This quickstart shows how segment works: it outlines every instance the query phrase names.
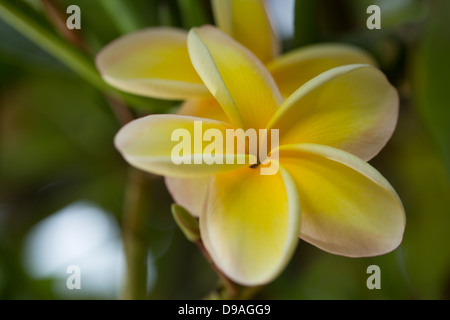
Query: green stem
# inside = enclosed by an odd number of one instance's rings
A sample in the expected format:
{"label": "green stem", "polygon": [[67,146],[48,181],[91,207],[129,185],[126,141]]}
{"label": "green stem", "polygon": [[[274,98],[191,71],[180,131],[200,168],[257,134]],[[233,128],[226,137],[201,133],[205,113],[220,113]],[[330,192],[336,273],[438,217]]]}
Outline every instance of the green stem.
{"label": "green stem", "polygon": [[95,86],[103,90],[109,90],[109,87],[106,85],[97,72],[84,56],[77,51],[72,49],[64,40],[46,28],[41,25],[13,6],[5,2],[0,2],[0,17],[10,24],[20,32],[26,36],[45,50],[50,53],[72,69],[75,72]]}
{"label": "green stem", "polygon": [[168,113],[170,107],[174,106],[177,102],[143,98],[121,92],[111,87],[104,82],[91,59],[72,46],[50,29],[44,26],[30,17],[15,6],[3,0],[0,4],[0,17],[28,38],[59,60],[77,74],[102,92],[113,97],[120,99],[136,108],[143,110],[161,113]]}
{"label": "green stem", "polygon": [[145,232],[146,220],[148,219],[147,196],[148,180],[142,172],[134,168],[130,168],[125,194],[123,221],[123,237],[127,268],[124,289],[122,293],[122,298],[126,300],[138,300],[147,298],[147,270],[148,244],[146,240]]}

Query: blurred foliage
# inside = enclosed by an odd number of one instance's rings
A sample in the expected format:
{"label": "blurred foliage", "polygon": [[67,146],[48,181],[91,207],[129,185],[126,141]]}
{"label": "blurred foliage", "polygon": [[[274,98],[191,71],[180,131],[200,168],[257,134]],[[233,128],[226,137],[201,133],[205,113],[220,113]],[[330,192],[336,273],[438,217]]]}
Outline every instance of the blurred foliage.
{"label": "blurred foliage", "polygon": [[413,59],[412,63],[415,67],[412,71],[414,92],[413,96],[417,99],[417,107],[420,114],[441,153],[444,157],[448,172],[450,172],[450,127],[449,123],[450,115],[450,110],[447,103],[450,99],[450,92],[448,88],[449,77],[447,73],[450,69],[450,61],[448,58],[450,54],[450,43],[449,36],[443,30],[450,30],[450,3],[441,1],[441,7],[435,6],[432,10],[429,22],[424,31],[423,38],[421,42],[417,44],[417,51]]}
{"label": "blurred foliage", "polygon": [[[337,41],[355,44],[368,50],[377,58],[381,68],[401,93],[401,110],[398,127],[393,138],[372,163],[393,184],[404,204],[407,216],[407,225],[403,244],[392,253],[375,258],[353,259],[331,255],[301,241],[292,261],[280,277],[261,291],[257,297],[272,299],[450,299],[450,145],[449,76],[450,37],[450,6],[447,0],[324,0],[318,1],[296,0],[295,36],[284,40],[286,49],[323,41]],[[103,91],[76,74],[71,67],[39,47],[0,19],[0,188],[0,299],[62,299],[51,287],[57,279],[32,279],[24,270],[22,256],[24,239],[34,225],[60,209],[80,200],[88,200],[110,212],[119,224],[123,223],[122,211],[128,168],[113,146],[113,138],[120,126]],[[195,245],[187,241],[176,225],[170,212],[171,200],[162,178],[146,175],[150,185],[147,191],[149,213],[142,226],[145,235],[142,240],[148,245],[156,277],[147,297],[155,299],[203,298],[215,286],[217,278]],[[93,64],[95,53],[110,41],[121,35],[141,28],[164,25],[188,28],[192,26],[213,22],[209,0],[80,0],[76,2],[82,9],[82,29],[80,35],[88,50],[71,46],[71,50],[80,52]],[[57,30],[51,24],[40,0],[14,1],[32,12],[36,22],[56,34]],[[380,5],[382,12],[382,30],[366,29],[366,7],[371,4]],[[380,265],[382,272],[382,289],[370,291],[366,288],[367,267],[373,264]],[[133,109],[134,116],[146,115],[154,107],[167,112],[176,104],[150,99],[146,102],[152,107]],[[73,1],[55,0],[54,4],[63,11]]]}

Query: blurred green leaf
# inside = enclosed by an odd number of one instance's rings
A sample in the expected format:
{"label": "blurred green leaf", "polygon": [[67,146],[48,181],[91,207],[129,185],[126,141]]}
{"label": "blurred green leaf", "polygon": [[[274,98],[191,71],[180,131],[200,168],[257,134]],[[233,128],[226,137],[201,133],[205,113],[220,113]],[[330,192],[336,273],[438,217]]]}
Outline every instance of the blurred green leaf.
{"label": "blurred green leaf", "polygon": [[446,298],[444,294],[449,284],[450,276],[450,235],[448,231],[450,224],[450,184],[445,171],[445,167],[437,151],[430,142],[430,138],[426,135],[425,130],[403,115],[402,123],[402,130],[397,133],[394,142],[396,151],[392,153],[391,160],[393,164],[401,164],[392,168],[392,174],[395,179],[391,179],[403,202],[407,217],[406,228],[402,248],[406,272],[410,281],[412,298],[429,299],[442,299]]}
{"label": "blurred green leaf", "polygon": [[298,47],[314,43],[319,40],[318,19],[317,21],[318,11],[318,2],[315,0],[295,0],[294,36],[294,47]]}
{"label": "blurred green leaf", "polygon": [[75,78],[68,76],[38,74],[34,76],[26,78],[11,88],[8,94],[4,94],[1,121],[2,126],[0,162],[3,183],[13,184],[23,178],[39,177],[58,169],[63,170],[70,170],[68,166],[77,152],[84,155],[77,160],[78,164],[87,163],[95,164],[92,159],[102,159],[106,161],[113,150],[112,139],[118,127],[116,121],[99,94],[88,85],[81,83]]}
{"label": "blurred green leaf", "polygon": [[177,105],[177,102],[146,98],[124,93],[111,87],[103,81],[99,73],[96,69],[93,60],[80,51],[70,45],[63,39],[50,27],[46,24],[42,24],[39,19],[35,19],[33,14],[27,13],[31,10],[21,6],[17,6],[8,0],[4,2],[0,2],[0,17],[5,20],[26,36],[58,59],[70,68],[76,73],[99,90],[116,98],[122,99],[127,103],[139,110],[143,110],[163,113],[167,113],[170,107]]}
{"label": "blurred green leaf", "polygon": [[176,0],[159,0],[160,4],[158,14],[159,12],[159,20],[161,25],[175,27],[179,27],[179,28],[183,27],[182,19],[179,7],[178,6]]}
{"label": "blurred green leaf", "polygon": [[85,55],[71,46],[54,31],[52,27],[42,21],[41,16],[36,16],[31,9],[10,1],[0,2],[0,17],[42,48],[60,60],[81,76],[92,84],[107,91],[109,87],[104,83],[95,68],[93,62],[89,61]]}
{"label": "blurred green leaf", "polygon": [[[105,9],[102,5],[101,1],[81,0],[77,0],[76,5],[80,7],[81,13],[81,30],[79,30],[83,38],[91,49],[95,52],[99,50],[105,45],[116,38],[121,35],[121,32],[113,18]],[[53,0],[58,4],[62,14],[68,17],[69,16],[65,11],[70,5],[75,4],[74,1],[68,0]]]}
{"label": "blurred green leaf", "polygon": [[176,204],[172,204],[171,208],[173,216],[177,224],[184,234],[189,241],[195,242],[201,239],[198,221],[192,214],[182,207]]}
{"label": "blurred green leaf", "polygon": [[180,9],[182,19],[184,28],[189,29],[193,27],[197,27],[206,24],[211,23],[206,13],[205,2],[202,0],[177,0],[178,5]]}
{"label": "blurred green leaf", "polygon": [[99,2],[103,7],[104,9],[111,17],[119,31],[123,34],[126,34],[143,28],[149,25],[156,25],[157,21],[150,21],[151,15],[146,16],[144,13],[149,9],[143,6],[146,2],[155,3],[155,1],[149,1],[136,0],[132,1],[120,0],[99,0]]}
{"label": "blurred green leaf", "polygon": [[450,5],[449,1],[435,1],[427,28],[424,33],[422,41],[411,65],[414,85],[413,94],[417,99],[417,103],[415,105],[422,116],[435,142],[438,146],[445,160],[449,178],[450,176],[450,109],[447,104],[450,100],[449,80],[450,70],[450,43],[448,34],[446,31],[450,30]]}
{"label": "blurred green leaf", "polygon": [[381,26],[382,30],[388,28],[399,28],[412,22],[416,23],[421,20],[425,19],[429,12],[429,5],[431,1],[415,0],[379,0],[375,1],[371,0],[346,0],[352,4],[354,15],[353,13],[354,18],[358,21],[358,25],[365,29],[367,19],[370,15],[365,12],[370,5],[378,5],[381,10]]}
{"label": "blurred green leaf", "polygon": [[[408,294],[408,288],[405,277],[397,258],[397,252],[371,258],[360,258],[356,259],[330,254],[301,241],[293,259],[281,277],[265,288],[262,293],[262,298],[275,299],[324,300],[349,300],[366,299],[370,300],[385,299],[401,299]],[[381,290],[369,290],[366,284],[368,276],[367,268],[372,265],[378,265],[381,270]]]}
{"label": "blurred green leaf", "polygon": [[[0,20],[0,37],[2,40],[0,43],[0,57],[9,63],[24,68],[34,69],[39,68],[44,69],[47,71],[54,71],[59,72],[63,71],[67,72],[68,70],[65,66],[52,56],[25,37],[14,29],[8,24],[2,20]],[[5,73],[0,70],[1,75]]]}

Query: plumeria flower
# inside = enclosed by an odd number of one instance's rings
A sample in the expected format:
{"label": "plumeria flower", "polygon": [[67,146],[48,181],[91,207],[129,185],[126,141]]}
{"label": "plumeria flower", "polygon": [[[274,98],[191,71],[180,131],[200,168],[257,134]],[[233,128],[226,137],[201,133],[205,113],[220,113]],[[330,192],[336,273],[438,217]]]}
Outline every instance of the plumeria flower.
{"label": "plumeria flower", "polygon": [[[117,88],[130,93],[156,98],[178,100],[185,100],[177,114],[211,118],[228,122],[228,117],[209,91],[193,67],[189,55],[187,45],[187,31],[180,29],[164,27],[152,27],[123,36],[116,40],[102,50],[97,56],[97,65],[105,81]],[[280,55],[281,45],[273,29],[263,0],[212,0],[213,13],[217,24],[222,30],[249,49],[265,64],[275,81],[283,97],[288,97],[298,88],[312,78],[334,67],[350,64],[376,64],[370,56],[359,48],[342,44],[322,44],[308,46]],[[176,202],[181,203],[191,212],[198,214],[196,203],[203,198],[203,192],[196,192],[200,188],[205,188],[205,183],[200,179],[187,180],[169,177],[165,180]],[[196,190],[188,200],[182,201],[178,196],[186,189]],[[370,160],[374,153],[362,155],[364,160]]]}
{"label": "plumeria flower", "polygon": [[[179,34],[180,42],[164,52],[149,52],[149,43],[164,31],[167,36],[160,41],[170,41],[173,31],[159,30],[149,37],[148,31],[134,36],[141,40],[127,38],[130,44],[123,43],[119,46],[123,53],[131,48],[137,60],[120,61],[121,54],[106,57],[109,72],[103,74],[112,82],[129,73],[128,86],[142,92],[159,88],[166,96],[172,93],[197,95],[207,89],[220,109],[215,109],[205,100],[190,99],[186,102],[196,111],[189,115],[152,115],[133,121],[121,129],[115,140],[116,147],[130,164],[145,171],[166,176],[169,188],[175,201],[199,217],[201,238],[207,250],[218,267],[231,279],[240,284],[250,286],[265,284],[278,276],[289,260],[300,238],[326,251],[344,256],[357,257],[380,255],[394,250],[401,242],[405,225],[405,215],[400,199],[386,179],[365,161],[371,158],[380,151],[392,134],[396,124],[398,109],[397,92],[378,69],[366,64],[355,64],[333,68],[308,81],[285,99],[270,72],[252,52],[215,27],[206,26],[192,29],[187,36],[187,46],[180,44],[185,34]],[[179,142],[171,140],[174,130],[182,128],[194,135],[196,121],[202,121],[202,130],[214,129],[225,134],[226,129],[279,129],[279,146],[270,152],[278,154],[278,172],[273,175],[261,175],[264,159],[258,159],[258,165],[241,164],[236,161],[229,164],[175,164],[171,159],[172,150]],[[172,61],[172,74],[179,78],[194,80],[188,84],[180,80],[144,79],[147,74],[167,74],[167,61]],[[244,156],[250,159],[254,154],[224,153],[218,156],[228,159]],[[137,70],[141,72],[142,78],[135,78]],[[191,153],[187,157],[196,158],[199,154]],[[185,67],[189,61],[194,70]],[[139,53],[139,41],[144,54]]]}

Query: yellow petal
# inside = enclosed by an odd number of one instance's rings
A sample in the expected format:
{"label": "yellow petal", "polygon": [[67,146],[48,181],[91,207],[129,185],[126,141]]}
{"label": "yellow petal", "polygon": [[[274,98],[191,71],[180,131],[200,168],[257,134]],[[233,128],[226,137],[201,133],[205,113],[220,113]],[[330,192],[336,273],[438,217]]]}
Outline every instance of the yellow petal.
{"label": "yellow petal", "polygon": [[267,65],[267,67],[273,76],[283,96],[287,98],[289,96],[305,83],[322,73],[330,69],[340,66],[352,64],[367,64],[376,66],[376,63],[371,56],[360,48],[344,44],[316,44],[293,50],[276,58]]}
{"label": "yellow petal", "polygon": [[[251,163],[255,163],[255,157],[241,154],[226,154],[225,140],[223,150],[217,150],[216,159],[222,163],[206,162],[213,159],[212,152],[203,155],[204,149],[213,142],[203,142],[204,133],[210,129],[215,129],[222,137],[226,137],[226,129],[233,129],[229,124],[209,119],[175,115],[151,115],[133,121],[123,127],[115,137],[115,145],[128,163],[142,170],[161,175],[179,177],[195,177],[217,173],[247,166]],[[175,163],[172,156],[174,153],[179,162]],[[182,145],[187,145],[187,148],[181,148]],[[200,147],[196,147],[197,140]]]}
{"label": "yellow petal", "polygon": [[207,98],[198,98],[190,99],[184,102],[181,107],[176,114],[205,118],[226,122],[229,124],[230,120],[225,113],[221,107],[215,99],[211,97]]}
{"label": "yellow petal", "polygon": [[195,28],[190,31],[188,38],[188,47],[193,65],[209,90],[222,107],[229,118],[237,126],[248,128],[264,128],[268,121],[282,101],[281,96],[272,77],[264,66],[250,51],[216,28],[209,26]]}
{"label": "yellow petal", "polygon": [[210,176],[204,176],[196,178],[187,178],[165,177],[165,182],[170,194],[175,202],[180,205],[186,209],[193,215],[198,217],[203,207],[209,184],[212,177]]}
{"label": "yellow petal", "polygon": [[200,230],[205,246],[216,264],[227,276],[237,283],[248,286],[264,284],[274,279],[283,269],[289,260],[297,244],[298,232],[300,224],[300,209],[295,186],[289,174],[281,168],[277,175],[265,176],[260,175],[259,170],[247,168],[217,175],[212,179],[205,208],[200,217]]}
{"label": "yellow petal", "polygon": [[214,15],[216,20],[216,24],[224,31],[253,52],[259,59],[265,63],[271,60],[279,54],[280,50],[280,44],[272,28],[267,12],[264,0],[213,0],[212,2]]}
{"label": "yellow petal", "polygon": [[362,160],[346,152],[331,147],[309,144],[300,144],[292,146],[280,148],[280,161],[295,181],[299,194],[302,211],[302,223],[300,231],[301,238],[326,251],[336,254],[352,257],[360,257],[380,255],[392,251],[401,243],[405,226],[405,216],[402,204],[393,188],[379,172]]}
{"label": "yellow petal", "polygon": [[112,86],[124,91],[135,94],[151,97],[169,99],[182,99],[208,95],[208,91],[195,71],[190,60],[187,48],[187,31],[162,27],[141,30],[124,36],[116,40],[107,46],[97,55],[96,62],[104,80]]}
{"label": "yellow petal", "polygon": [[398,114],[398,93],[390,84],[382,72],[375,68],[367,65],[349,65],[332,69],[318,76],[304,85],[288,98],[270,121],[269,128],[278,128],[280,132],[280,145],[303,143],[311,143],[332,146],[352,153],[365,160],[369,160],[381,150],[390,138],[396,126]]}

